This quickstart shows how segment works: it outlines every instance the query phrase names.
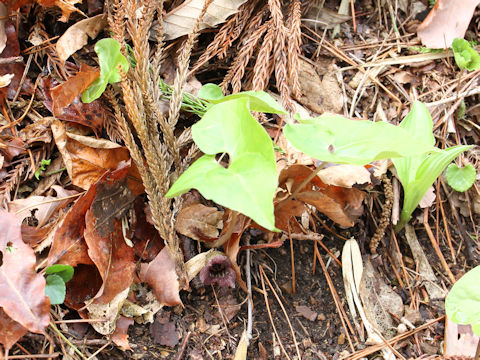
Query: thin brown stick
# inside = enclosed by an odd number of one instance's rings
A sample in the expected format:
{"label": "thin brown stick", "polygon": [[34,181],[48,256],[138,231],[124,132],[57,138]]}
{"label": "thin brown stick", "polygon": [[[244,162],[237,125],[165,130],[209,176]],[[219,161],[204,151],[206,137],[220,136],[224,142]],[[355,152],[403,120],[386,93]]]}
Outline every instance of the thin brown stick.
{"label": "thin brown stick", "polygon": [[433,247],[443,266],[452,284],[453,284],[457,281],[456,280],[447,263],[442,253],[437,240],[435,238],[430,226],[429,227],[428,218],[428,212],[429,208],[425,208],[424,211],[423,223]]}
{"label": "thin brown stick", "polygon": [[295,271],[294,253],[292,236],[290,231],[288,231],[289,238],[290,242],[291,262],[292,282],[292,294],[295,295],[296,290]]}
{"label": "thin brown stick", "polygon": [[408,291],[409,291],[412,300],[412,302],[414,297],[413,294],[408,277],[403,259],[394,230],[391,227],[391,233],[393,241],[395,246],[395,250],[397,251],[397,255],[400,261],[402,272],[406,282]]}
{"label": "thin brown stick", "polygon": [[[452,243],[453,243],[451,236],[444,209],[441,198],[440,191],[437,191],[438,195],[437,196],[437,203],[439,204],[440,212],[442,216],[442,221],[444,226],[446,238],[447,238],[447,243],[449,247],[452,258],[453,263],[456,264],[456,258],[455,251],[454,251]],[[437,185],[437,189],[440,189],[439,185],[438,187]]]}
{"label": "thin brown stick", "polygon": [[55,358],[61,355],[60,353],[56,352],[55,352],[51,354],[38,354],[18,355],[8,355],[8,359],[44,359]]}

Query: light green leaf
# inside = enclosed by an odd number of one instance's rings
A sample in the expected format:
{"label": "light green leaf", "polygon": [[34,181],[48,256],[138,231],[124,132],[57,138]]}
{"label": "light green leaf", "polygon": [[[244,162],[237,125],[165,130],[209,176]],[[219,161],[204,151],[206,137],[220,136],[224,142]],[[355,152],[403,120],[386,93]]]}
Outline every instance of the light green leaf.
{"label": "light green leaf", "polygon": [[459,192],[464,192],[468,190],[472,186],[475,181],[476,177],[476,173],[475,169],[472,164],[468,164],[462,168],[460,168],[455,164],[450,164],[447,168],[446,172],[446,176],[447,182],[452,188]]}
{"label": "light green leaf", "polygon": [[455,38],[452,43],[452,47],[454,54],[455,61],[458,66],[461,70],[465,69],[471,71],[476,70],[480,68],[480,56],[472,47],[469,42],[465,40],[460,38]]}
{"label": "light green leaf", "polygon": [[207,83],[201,87],[198,93],[198,97],[205,100],[209,101],[222,99],[224,96],[222,90],[218,85],[211,83]]}
{"label": "light green leaf", "polygon": [[384,122],[358,121],[348,119],[338,115],[323,115],[314,119],[302,120],[300,124],[287,124],[284,128],[284,135],[293,146],[306,154],[323,161],[360,165],[364,165],[376,160],[421,154],[433,151],[434,147],[427,143],[415,140],[402,128]]}
{"label": "light green leaf", "polygon": [[72,278],[74,274],[74,269],[73,267],[69,265],[60,264],[56,264],[46,268],[45,272],[47,275],[54,274],[55,274],[61,277],[65,283],[72,279]]}
{"label": "light green leaf", "polygon": [[446,298],[445,305],[445,310],[447,315],[453,322],[466,325],[471,324],[474,333],[480,336],[480,266],[477,266],[468,272],[457,281],[453,286]]}
{"label": "light green leaf", "polygon": [[[166,195],[168,197],[178,196],[193,188],[197,189],[206,198],[212,200],[221,205],[249,216],[260,225],[270,230],[276,230],[274,225],[273,200],[278,184],[275,159],[272,141],[267,133],[251,114],[249,109],[250,99],[246,97],[239,97],[213,105],[199,122],[192,126],[192,137],[199,148],[206,154],[191,165],[175,182]],[[216,162],[215,155],[221,153],[228,153],[230,160],[229,167],[225,168]]]}
{"label": "light green leaf", "polygon": [[[417,168],[413,166],[409,169],[409,164],[415,164],[419,161],[417,156],[415,160],[407,159],[392,159],[398,175],[404,189],[404,201],[399,223],[395,227],[396,232],[401,230],[409,220],[411,215],[429,188],[435,181],[449,163],[455,159],[460,154],[472,146],[455,146],[439,152],[433,153],[424,158]],[[416,177],[412,180],[412,176]]]}
{"label": "light green leaf", "polygon": [[55,274],[51,274],[46,277],[45,293],[50,299],[50,303],[53,305],[60,304],[64,302],[66,292],[66,288],[65,283],[61,276]]}
{"label": "light green leaf", "polygon": [[101,70],[100,75],[82,94],[82,102],[89,103],[100,97],[109,83],[112,84],[121,81],[120,67],[125,74],[129,68],[128,60],[121,54],[120,49],[121,47],[118,41],[111,38],[105,38],[97,42],[94,49],[98,56]]}
{"label": "light green leaf", "polygon": [[283,114],[287,113],[285,111],[277,101],[264,91],[247,91],[234,94],[218,99],[214,100],[209,100],[212,104],[217,104],[235,99],[246,98],[249,100],[249,107],[250,111],[254,111],[268,113]]}

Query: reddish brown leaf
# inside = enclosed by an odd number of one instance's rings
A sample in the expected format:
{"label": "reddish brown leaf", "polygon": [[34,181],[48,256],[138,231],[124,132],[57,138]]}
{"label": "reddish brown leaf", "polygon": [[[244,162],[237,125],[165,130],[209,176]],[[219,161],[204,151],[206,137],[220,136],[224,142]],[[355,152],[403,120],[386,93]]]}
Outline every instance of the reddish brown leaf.
{"label": "reddish brown leaf", "polygon": [[[13,99],[19,87],[20,83],[25,67],[23,63],[15,63],[11,64],[6,64],[0,65],[0,75],[10,74],[14,74],[14,76],[7,88],[0,88],[0,93],[4,96],[6,95],[9,99]],[[12,21],[8,20],[5,24],[5,32],[7,37],[7,41],[6,46],[2,53],[0,54],[0,58],[16,57],[20,55],[20,47],[18,39],[17,32],[14,25]]]}
{"label": "reddish brown leaf", "polygon": [[[122,232],[121,221],[114,219],[115,213],[106,213],[112,218],[113,222],[112,227],[107,229],[109,221],[104,221],[95,217],[90,209],[86,214],[86,225],[85,238],[88,248],[88,254],[96,266],[103,280],[102,286],[95,297],[95,303],[101,304],[105,304],[109,302],[119,293],[127,288],[132,284],[135,267],[133,249],[126,244]],[[106,195],[99,192],[97,196],[102,195]]]}
{"label": "reddish brown leaf", "polygon": [[[81,102],[80,96],[76,96],[69,104],[68,106],[63,108],[63,112],[57,116],[58,119],[80,124],[89,127],[98,135],[103,128],[106,115],[102,104],[98,99],[88,104]],[[39,87],[43,96],[43,103],[48,110],[54,115],[54,105],[52,97],[52,88],[59,84],[48,77],[41,80],[39,84]]]}
{"label": "reddish brown leaf", "polygon": [[419,27],[417,32],[422,42],[426,47],[433,48],[447,48],[451,47],[452,43],[455,38],[463,38],[471,20],[476,7],[480,2],[479,0],[464,0],[460,1],[454,0],[437,0],[434,7]]}
{"label": "reddish brown leaf", "polygon": [[81,0],[36,0],[36,2],[40,5],[44,7],[51,7],[56,6],[60,8],[62,12],[62,17],[58,20],[62,22],[67,22],[69,19],[70,14],[73,12],[79,11],[74,5],[83,1]]}
{"label": "reddish brown leaf", "polygon": [[[241,277],[241,272],[240,268],[237,263],[237,257],[240,247],[240,240],[242,235],[245,230],[250,224],[251,220],[242,214],[238,214],[237,220],[234,226],[234,229],[231,237],[227,241],[224,245],[225,253],[229,259],[232,267],[235,271],[237,281],[242,289],[247,292],[248,292],[246,284]],[[228,218],[230,217],[231,211],[227,209],[224,216],[224,227],[221,234],[227,233],[229,230],[229,226],[233,226],[231,222]],[[229,220],[225,220],[226,217]]]}
{"label": "reddish brown leaf", "polygon": [[135,208],[135,215],[131,222],[131,226],[134,230],[134,246],[135,256],[146,262],[152,261],[158,254],[164,246],[163,241],[162,241],[158,232],[152,224],[148,222],[146,214],[144,210],[150,207],[145,205],[144,199],[140,197],[136,197],[134,208]]}
{"label": "reddish brown leaf", "polygon": [[218,227],[223,216],[223,212],[214,207],[208,207],[202,204],[196,204],[182,209],[178,214],[175,226],[176,231],[183,235],[184,235],[196,240],[207,241],[214,241],[218,236]]}
{"label": "reddish brown leaf", "polygon": [[5,158],[6,161],[9,162],[15,157],[26,152],[24,143],[21,138],[17,137],[13,137],[5,143],[6,147],[5,149],[1,149],[1,152]]}
{"label": "reddish brown leaf", "polygon": [[[360,215],[363,208],[362,205],[365,195],[362,191],[354,188],[346,188],[327,185],[322,182],[317,175],[303,188],[303,190],[295,195],[295,199],[283,200],[288,196],[282,193],[278,198],[276,206],[275,214],[279,222],[280,229],[286,230],[290,219],[302,213],[304,209],[296,201],[312,205],[340,225],[347,227],[353,226],[354,217]],[[279,185],[284,188],[287,194],[293,194],[302,182],[311,174],[313,170],[305,166],[299,165],[293,165],[283,170],[279,177]]]}
{"label": "reddish brown leaf", "polygon": [[135,165],[126,164],[120,165],[121,161],[128,161],[130,157],[127,149],[107,140],[78,135],[67,133],[63,124],[59,121],[55,121],[52,125],[52,131],[58,148],[62,155],[65,165],[74,185],[87,189],[94,183],[108,170],[114,170],[121,166],[129,166],[127,180],[127,184],[130,191],[136,195],[141,195],[144,191],[143,184],[141,178]]}
{"label": "reddish brown leaf", "polygon": [[80,264],[75,267],[74,277],[70,281],[66,283],[66,295],[64,304],[73,309],[78,310],[85,306],[85,302],[93,298],[98,292],[102,284],[102,279],[95,265],[88,265]]}
{"label": "reddish brown leaf", "polygon": [[52,226],[48,225],[42,228],[38,228],[33,226],[24,225],[22,224],[21,228],[21,232],[23,241],[31,247],[33,247],[46,238],[50,231],[52,231]]}
{"label": "reddish brown leaf", "polygon": [[305,205],[303,202],[295,200],[289,200],[285,202],[280,202],[275,208],[275,226],[279,229],[293,233],[298,233],[302,231],[300,226],[296,220],[295,222],[293,218],[301,216],[305,209]]}
{"label": "reddish brown leaf", "polygon": [[[100,70],[82,63],[79,71],[65,82],[50,89],[50,93],[53,101],[53,115],[58,118],[64,113],[64,109],[72,103],[76,97],[78,97],[84,90],[88,88],[93,81],[100,76]],[[101,125],[103,126],[103,121]]]}
{"label": "reddish brown leaf", "polygon": [[165,305],[170,306],[181,304],[181,301],[179,295],[179,283],[174,262],[171,258],[166,247],[164,247],[156,257],[154,260],[147,264],[141,264],[140,277],[141,281],[149,284],[152,288],[155,296],[159,302]]}
{"label": "reddish brown leaf", "polygon": [[[48,298],[45,294],[45,278],[35,272],[36,258],[32,249],[24,243],[21,237],[21,225],[15,215],[0,210],[0,250],[2,254],[2,264],[0,267],[0,306],[7,315],[14,320],[30,331],[39,333],[43,333],[49,322],[49,316],[50,302]],[[6,329],[0,329],[1,334]],[[20,331],[15,331],[16,335]]]}
{"label": "reddish brown leaf", "polygon": [[2,308],[0,308],[0,343],[5,347],[7,351],[28,331],[27,329],[17,322],[13,320],[4,312]]}
{"label": "reddish brown leaf", "polygon": [[84,195],[80,197],[69,211],[60,227],[56,231],[53,242],[48,257],[49,266],[58,262],[64,264],[74,266],[81,264],[91,265],[93,263],[87,252],[87,247],[84,240],[85,220],[85,215],[91,204],[96,194],[96,187],[94,184]]}
{"label": "reddish brown leaf", "polygon": [[117,319],[114,333],[110,337],[113,342],[123,351],[131,350],[131,348],[128,339],[128,327],[134,324],[134,320],[125,316],[121,316]]}

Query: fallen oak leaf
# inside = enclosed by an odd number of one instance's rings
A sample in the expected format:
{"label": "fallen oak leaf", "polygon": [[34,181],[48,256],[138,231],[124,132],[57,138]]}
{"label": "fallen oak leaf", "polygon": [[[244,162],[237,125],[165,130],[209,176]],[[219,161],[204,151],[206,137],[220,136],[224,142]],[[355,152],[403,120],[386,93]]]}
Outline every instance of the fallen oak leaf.
{"label": "fallen oak leaf", "polygon": [[[45,294],[45,286],[46,282],[43,276],[35,272],[36,258],[32,249],[24,243],[21,237],[21,224],[13,214],[0,210],[0,249],[2,261],[0,268],[0,306],[8,317],[22,325],[29,331],[39,333],[44,333],[45,329],[48,325],[50,320],[49,312],[50,308],[50,302],[48,298]],[[21,332],[20,329],[16,328],[15,336]],[[1,334],[5,329],[0,329]]]}

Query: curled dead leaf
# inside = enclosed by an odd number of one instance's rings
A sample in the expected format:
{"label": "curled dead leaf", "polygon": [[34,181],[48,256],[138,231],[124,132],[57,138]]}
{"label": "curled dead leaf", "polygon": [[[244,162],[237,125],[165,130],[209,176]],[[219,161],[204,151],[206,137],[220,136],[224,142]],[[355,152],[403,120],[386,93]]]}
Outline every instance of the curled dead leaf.
{"label": "curled dead leaf", "polygon": [[177,217],[175,227],[176,231],[183,235],[187,236],[193,239],[203,241],[212,241],[218,238],[218,229],[221,225],[224,212],[214,207],[208,207],[202,204],[195,204],[180,210]]}

